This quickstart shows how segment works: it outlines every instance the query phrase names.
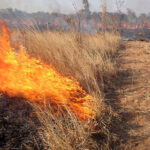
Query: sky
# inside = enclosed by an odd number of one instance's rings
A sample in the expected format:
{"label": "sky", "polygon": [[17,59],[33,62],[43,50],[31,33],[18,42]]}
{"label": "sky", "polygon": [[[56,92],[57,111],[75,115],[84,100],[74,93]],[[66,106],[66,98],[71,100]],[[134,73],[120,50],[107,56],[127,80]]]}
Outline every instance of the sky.
{"label": "sky", "polygon": [[[81,2],[81,0],[0,0],[0,8],[17,8],[17,9],[29,12],[35,12],[39,11],[50,12],[55,12],[66,13],[66,14],[75,12],[77,10],[83,8],[83,6]],[[141,13],[150,13],[150,0],[124,0],[125,2],[123,6],[122,7],[122,11],[126,12],[127,8],[130,8],[135,11],[138,15]],[[101,2],[104,0],[88,0],[90,5],[90,10],[93,11],[100,11],[101,9]],[[115,1],[117,0],[107,0],[107,5],[108,11],[112,11],[111,12],[116,10],[116,6]]]}

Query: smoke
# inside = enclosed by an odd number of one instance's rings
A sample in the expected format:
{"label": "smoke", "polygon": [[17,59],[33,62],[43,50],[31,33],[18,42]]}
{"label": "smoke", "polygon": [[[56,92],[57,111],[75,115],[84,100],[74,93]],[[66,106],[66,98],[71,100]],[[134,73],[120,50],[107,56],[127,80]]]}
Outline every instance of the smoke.
{"label": "smoke", "polygon": [[88,0],[82,0],[83,6],[84,4],[84,9],[89,11],[89,4]]}
{"label": "smoke", "polygon": [[[84,6],[84,9],[94,11],[101,11],[101,2],[104,0],[0,0],[0,9],[11,8],[17,8],[17,9],[29,12],[35,12],[39,11],[50,12],[55,12],[66,13],[66,14],[75,12],[73,4],[74,2],[77,6],[77,8],[78,10],[83,8]],[[137,14],[144,13],[149,13],[150,11],[150,0],[124,0],[125,2],[125,4],[122,9],[123,12],[126,12],[127,8],[129,8],[136,12]],[[116,11],[116,7],[115,2],[117,0],[105,0],[107,1],[107,5],[108,11],[112,12]]]}
{"label": "smoke", "polygon": [[136,12],[137,15],[138,13],[138,15],[142,13],[150,13],[150,0],[126,0],[125,7],[128,8],[129,8]]}
{"label": "smoke", "polygon": [[53,12],[66,13],[66,14],[70,13],[75,12],[73,4],[74,1],[77,5],[77,9],[81,9],[83,7],[82,2],[81,0],[0,0],[0,9],[10,8],[22,10],[22,11],[33,12],[41,11],[48,12]]}

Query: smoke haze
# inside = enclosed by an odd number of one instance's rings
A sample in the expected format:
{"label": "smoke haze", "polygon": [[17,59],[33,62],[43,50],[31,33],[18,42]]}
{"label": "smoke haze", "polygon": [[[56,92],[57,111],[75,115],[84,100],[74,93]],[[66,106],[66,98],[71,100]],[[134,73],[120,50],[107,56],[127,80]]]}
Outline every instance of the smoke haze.
{"label": "smoke haze", "polygon": [[[75,9],[73,5],[76,5],[76,8],[80,9],[84,8],[89,9],[89,7],[91,11],[101,11],[101,3],[103,0],[63,0],[0,0],[0,9],[9,8],[17,8],[17,9],[29,12],[35,12],[39,11],[50,12],[55,12],[66,13],[66,14],[75,12]],[[125,0],[125,3],[122,9],[125,13],[127,8],[131,8],[133,10],[138,14],[143,13],[149,13],[150,11],[150,0]],[[107,3],[108,11],[116,11],[116,7],[115,2],[117,0],[107,0]]]}
{"label": "smoke haze", "polygon": [[0,9],[9,8],[14,8],[25,11],[30,12],[44,11],[45,12],[55,12],[66,13],[75,12],[75,9],[73,5],[75,2],[76,8],[77,6],[80,10],[82,7],[82,2],[77,2],[80,0],[0,0]]}
{"label": "smoke haze", "polygon": [[82,0],[83,6],[84,4],[84,9],[89,10],[89,4],[88,0]]}

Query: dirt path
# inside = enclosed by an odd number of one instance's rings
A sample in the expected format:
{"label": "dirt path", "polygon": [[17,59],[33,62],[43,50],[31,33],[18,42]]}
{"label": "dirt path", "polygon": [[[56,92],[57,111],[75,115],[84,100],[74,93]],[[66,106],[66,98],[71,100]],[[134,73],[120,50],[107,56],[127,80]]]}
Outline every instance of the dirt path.
{"label": "dirt path", "polygon": [[128,134],[127,139],[127,143],[125,143],[126,147],[126,149],[131,150],[150,150],[150,43],[144,42],[125,42],[126,48],[120,51],[119,54],[119,60],[120,64],[119,67],[120,79],[117,91],[118,95],[119,103],[120,110],[119,108],[119,113],[122,114],[122,119],[126,122],[126,126],[124,128],[125,132]]}

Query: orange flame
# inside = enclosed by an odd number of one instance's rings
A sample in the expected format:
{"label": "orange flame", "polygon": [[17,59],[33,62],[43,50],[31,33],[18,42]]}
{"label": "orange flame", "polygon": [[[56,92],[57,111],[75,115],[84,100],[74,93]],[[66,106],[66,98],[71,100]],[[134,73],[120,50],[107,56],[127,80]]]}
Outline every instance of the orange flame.
{"label": "orange flame", "polygon": [[90,104],[94,99],[84,91],[77,81],[77,80],[72,77],[68,78],[63,76],[57,72],[55,68],[51,65],[47,65],[41,61],[31,57],[25,52],[25,48],[20,44],[19,48],[19,52],[15,52],[13,47],[11,45],[10,36],[7,28],[5,25],[1,25],[2,33],[0,37],[0,91],[7,94],[11,97],[23,97],[28,100],[44,104],[44,99],[48,103],[55,105],[56,104],[60,105],[63,109],[67,105],[72,111],[72,112],[76,114],[78,118],[82,120],[85,119],[93,118],[94,112]]}

